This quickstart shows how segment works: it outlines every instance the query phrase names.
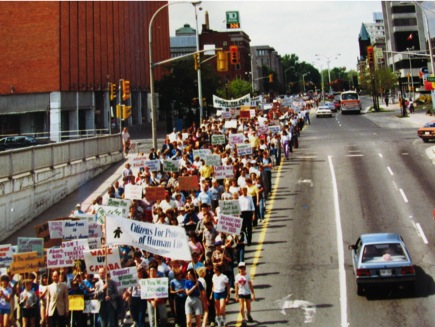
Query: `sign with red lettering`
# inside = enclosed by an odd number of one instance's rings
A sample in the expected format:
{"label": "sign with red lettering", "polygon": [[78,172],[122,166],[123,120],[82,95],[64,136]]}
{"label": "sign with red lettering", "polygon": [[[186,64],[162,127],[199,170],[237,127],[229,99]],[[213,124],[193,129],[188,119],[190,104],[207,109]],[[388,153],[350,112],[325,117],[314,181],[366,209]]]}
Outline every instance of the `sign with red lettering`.
{"label": "sign with red lettering", "polygon": [[85,263],[86,263],[87,271],[96,274],[100,268],[104,268],[106,265],[106,254],[107,256],[107,270],[109,271],[121,268],[120,256],[119,251],[117,247],[109,247],[105,249],[85,250],[83,251]]}

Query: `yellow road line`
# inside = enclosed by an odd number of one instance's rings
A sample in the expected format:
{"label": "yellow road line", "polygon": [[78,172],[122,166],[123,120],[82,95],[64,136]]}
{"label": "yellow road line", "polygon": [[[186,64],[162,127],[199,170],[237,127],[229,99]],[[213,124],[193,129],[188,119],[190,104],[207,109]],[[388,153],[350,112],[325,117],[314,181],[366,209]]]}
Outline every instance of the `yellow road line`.
{"label": "yellow road line", "polygon": [[[276,173],[277,175],[274,184],[273,191],[266,209],[266,214],[263,221],[261,232],[259,236],[258,242],[253,262],[250,271],[251,280],[254,281],[256,272],[256,268],[260,259],[261,252],[266,235],[268,224],[271,214],[271,210],[273,206],[279,183],[280,176],[283,165],[283,158],[281,158],[281,163]],[[239,313],[237,319],[236,327],[240,327],[242,322],[243,317]],[[255,284],[254,287],[255,290]],[[245,310],[246,312],[246,307]]]}

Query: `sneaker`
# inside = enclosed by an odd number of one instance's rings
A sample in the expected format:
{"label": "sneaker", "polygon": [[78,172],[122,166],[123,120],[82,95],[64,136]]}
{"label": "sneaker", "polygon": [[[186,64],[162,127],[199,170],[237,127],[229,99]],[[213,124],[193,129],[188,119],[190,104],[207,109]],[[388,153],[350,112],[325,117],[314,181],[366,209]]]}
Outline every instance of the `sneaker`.
{"label": "sneaker", "polygon": [[247,314],[247,317],[249,322],[253,322],[254,321],[251,315],[249,314]]}
{"label": "sneaker", "polygon": [[242,320],[241,326],[244,327],[248,326],[247,325],[246,320]]}
{"label": "sneaker", "polygon": [[211,322],[210,325],[210,327],[215,327],[215,323],[213,322]]}
{"label": "sneaker", "polygon": [[235,293],[235,289],[232,287],[231,286],[230,291],[231,293]]}

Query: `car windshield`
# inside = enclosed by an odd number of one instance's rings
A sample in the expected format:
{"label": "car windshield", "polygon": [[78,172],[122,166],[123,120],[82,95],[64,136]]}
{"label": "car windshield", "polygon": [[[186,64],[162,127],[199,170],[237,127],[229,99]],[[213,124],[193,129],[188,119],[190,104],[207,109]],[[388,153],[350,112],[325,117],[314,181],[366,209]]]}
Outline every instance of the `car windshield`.
{"label": "car windshield", "polygon": [[435,127],[435,122],[430,122],[428,123],[427,123],[423,126],[426,128]]}
{"label": "car windshield", "polygon": [[373,263],[390,261],[395,262],[408,261],[404,251],[400,243],[383,243],[381,244],[370,244],[365,246],[363,250],[362,257],[362,263]]}

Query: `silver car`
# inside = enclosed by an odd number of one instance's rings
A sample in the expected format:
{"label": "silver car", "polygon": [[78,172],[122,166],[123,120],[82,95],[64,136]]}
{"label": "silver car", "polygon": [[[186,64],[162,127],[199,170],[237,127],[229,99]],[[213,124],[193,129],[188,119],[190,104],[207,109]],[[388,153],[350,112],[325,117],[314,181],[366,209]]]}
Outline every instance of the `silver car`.
{"label": "silver car", "polygon": [[379,284],[389,284],[394,283],[405,286],[412,290],[416,278],[415,269],[408,251],[401,236],[394,233],[375,233],[373,234],[365,234],[360,236],[354,245],[349,245],[349,248],[352,252],[352,258],[353,268],[356,279],[358,295],[363,295],[368,285]]}

